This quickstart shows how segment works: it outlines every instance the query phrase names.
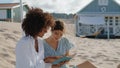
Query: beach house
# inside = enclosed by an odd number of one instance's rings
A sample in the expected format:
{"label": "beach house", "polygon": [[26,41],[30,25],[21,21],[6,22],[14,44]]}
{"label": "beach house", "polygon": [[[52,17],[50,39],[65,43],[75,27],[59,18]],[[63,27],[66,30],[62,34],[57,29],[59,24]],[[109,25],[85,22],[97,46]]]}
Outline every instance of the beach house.
{"label": "beach house", "polygon": [[115,37],[120,36],[120,4],[118,3],[116,2],[118,1],[112,0],[92,0],[91,2],[82,9],[76,13],[76,20],[75,18],[76,26],[76,36],[88,36],[103,37],[107,37],[108,33],[110,37]]}
{"label": "beach house", "polygon": [[[7,21],[16,22],[20,22],[21,19],[20,16],[21,18],[20,13],[20,4],[18,3],[0,3],[0,21]],[[23,3],[23,17],[25,15],[29,8],[27,4]]]}

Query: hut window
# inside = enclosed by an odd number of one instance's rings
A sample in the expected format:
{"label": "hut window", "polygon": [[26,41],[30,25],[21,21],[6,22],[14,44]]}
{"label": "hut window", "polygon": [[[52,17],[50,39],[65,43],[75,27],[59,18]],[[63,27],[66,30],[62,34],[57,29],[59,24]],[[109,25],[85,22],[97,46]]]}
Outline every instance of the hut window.
{"label": "hut window", "polygon": [[115,22],[118,22],[119,18],[117,17],[115,17]]}
{"label": "hut window", "polygon": [[112,21],[111,23],[110,21],[109,25],[113,25]]}
{"label": "hut window", "polygon": [[104,24],[107,25],[107,22]]}
{"label": "hut window", "polygon": [[108,5],[108,0],[98,0],[98,4],[101,6],[106,5]]}
{"label": "hut window", "polygon": [[108,17],[105,17],[105,19],[108,19]]}
{"label": "hut window", "polygon": [[115,19],[118,19],[118,17],[115,17]]}
{"label": "hut window", "polygon": [[105,22],[108,22],[108,17],[105,17]]}
{"label": "hut window", "polygon": [[110,33],[113,33],[113,29],[114,28],[110,27]]}
{"label": "hut window", "polygon": [[118,22],[114,23],[117,25],[118,25]]}
{"label": "hut window", "polygon": [[116,19],[115,22],[118,22],[118,19]]}
{"label": "hut window", "polygon": [[83,24],[79,23],[79,27],[80,26]]}
{"label": "hut window", "polygon": [[109,17],[109,22],[113,22],[113,17]]}
{"label": "hut window", "polygon": [[109,19],[113,19],[113,17],[109,17]]}
{"label": "hut window", "polygon": [[113,20],[108,21],[111,22],[113,22]]}
{"label": "hut window", "polygon": [[92,27],[94,25],[89,25]]}
{"label": "hut window", "polygon": [[120,17],[115,17],[115,22],[117,26],[120,22]]}

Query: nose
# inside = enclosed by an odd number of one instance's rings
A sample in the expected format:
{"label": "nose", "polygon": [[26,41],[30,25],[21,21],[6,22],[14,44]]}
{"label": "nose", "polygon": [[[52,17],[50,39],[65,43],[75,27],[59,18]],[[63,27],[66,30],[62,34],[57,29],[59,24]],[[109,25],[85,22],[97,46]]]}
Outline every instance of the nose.
{"label": "nose", "polygon": [[57,38],[59,38],[57,39],[61,38],[61,34],[59,34]]}

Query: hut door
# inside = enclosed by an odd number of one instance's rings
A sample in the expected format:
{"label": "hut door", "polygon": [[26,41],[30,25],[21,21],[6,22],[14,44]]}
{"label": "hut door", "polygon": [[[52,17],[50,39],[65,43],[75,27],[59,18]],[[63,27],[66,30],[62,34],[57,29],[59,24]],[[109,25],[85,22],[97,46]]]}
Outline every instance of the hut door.
{"label": "hut door", "polygon": [[114,25],[115,25],[114,21],[114,17],[109,17],[108,21],[109,23],[109,31],[112,36],[114,33]]}
{"label": "hut door", "polygon": [[[107,26],[107,22],[109,25],[109,34],[112,35],[114,34],[114,27],[115,23],[114,22],[114,18],[112,17],[105,17],[106,25]],[[106,32],[107,34],[107,29]],[[107,28],[107,27],[106,27],[106,28]]]}

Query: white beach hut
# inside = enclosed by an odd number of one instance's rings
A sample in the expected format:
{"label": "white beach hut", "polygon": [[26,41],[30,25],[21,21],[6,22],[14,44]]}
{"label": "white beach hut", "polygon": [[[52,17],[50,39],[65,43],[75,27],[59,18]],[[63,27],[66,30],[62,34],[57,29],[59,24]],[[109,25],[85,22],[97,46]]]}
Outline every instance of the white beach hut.
{"label": "white beach hut", "polygon": [[114,0],[94,0],[86,6],[76,14],[77,17],[75,23],[76,21],[76,35],[79,36],[88,36],[103,37],[116,37],[120,36],[120,4],[119,4]]}
{"label": "white beach hut", "polygon": [[[20,11],[20,4],[18,3],[0,3],[0,21],[7,21],[16,22],[20,22],[21,20],[20,21],[21,16]],[[22,13],[23,17],[24,17],[24,16],[29,9],[29,6],[25,3],[21,4],[23,5],[23,12],[22,10],[23,14]]]}

